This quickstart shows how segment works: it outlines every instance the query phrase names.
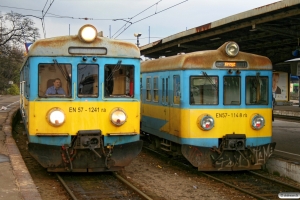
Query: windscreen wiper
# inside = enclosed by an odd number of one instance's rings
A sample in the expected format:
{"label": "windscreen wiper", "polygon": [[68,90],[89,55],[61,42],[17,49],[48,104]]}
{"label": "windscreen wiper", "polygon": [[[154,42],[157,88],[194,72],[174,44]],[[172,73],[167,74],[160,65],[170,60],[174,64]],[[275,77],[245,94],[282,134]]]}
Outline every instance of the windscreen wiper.
{"label": "windscreen wiper", "polygon": [[202,72],[204,76],[217,91],[218,91],[218,87],[216,85],[212,80],[207,74],[206,72],[202,71]]}

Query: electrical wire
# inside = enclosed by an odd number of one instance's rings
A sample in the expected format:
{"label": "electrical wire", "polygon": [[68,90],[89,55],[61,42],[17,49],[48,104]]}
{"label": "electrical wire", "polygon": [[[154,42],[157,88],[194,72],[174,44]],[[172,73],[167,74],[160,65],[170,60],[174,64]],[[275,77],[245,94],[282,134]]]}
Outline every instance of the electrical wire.
{"label": "electrical wire", "polygon": [[27,10],[32,11],[36,11],[40,12],[40,10],[28,9],[24,8],[12,7],[8,6],[4,6],[0,5],[0,7],[3,7],[16,9]]}
{"label": "electrical wire", "polygon": [[42,23],[43,30],[44,36],[44,38],[46,38],[46,34],[45,23],[44,18],[45,20],[45,16],[50,8],[54,2],[54,0],[51,1],[53,2],[50,2],[48,8],[45,13],[44,15],[44,10],[48,2],[48,0],[47,0],[42,11],[42,21],[41,19]]}
{"label": "electrical wire", "polygon": [[[167,8],[157,12],[157,6],[162,0],[160,0],[142,11],[138,13],[132,17],[128,18],[102,19],[86,18],[88,17],[82,18],[78,18],[70,16],[63,16],[51,13],[48,13],[48,15],[53,15],[51,16],[47,16],[47,13],[49,10],[54,1],[54,0],[51,2],[45,13],[44,14],[44,10],[48,2],[48,0],[47,0],[42,11],[41,10],[37,10],[24,8],[16,7],[4,6],[0,5],[0,7],[4,7],[17,9],[34,11],[41,12],[42,12],[42,16],[41,18],[33,15],[23,15],[26,16],[30,16],[35,17],[41,19],[42,23],[43,30],[44,36],[46,39],[45,20],[44,22],[45,17],[62,18],[76,19],[85,20],[109,20],[116,21],[121,20],[126,22],[112,37],[118,33],[119,33],[115,38],[115,39],[119,36],[132,25],[137,23],[141,21],[151,17],[155,15],[163,12],[181,4],[189,0],[185,0]],[[154,6],[156,6],[156,8],[155,13],[138,20],[134,22],[131,22],[131,20],[139,15],[153,7]],[[124,28],[124,29],[122,32],[121,30]]]}
{"label": "electrical wire", "polygon": [[[128,19],[131,19],[129,21],[131,24],[132,26],[132,22],[130,22],[132,19],[146,11],[151,8],[155,5],[156,5],[160,2],[163,0],[161,0],[159,1],[145,9],[139,13]],[[121,28],[116,31],[116,33],[111,36],[114,37],[114,35],[115,35],[124,27],[125,28],[127,24],[126,22]],[[117,36],[116,36],[117,38],[120,34]],[[129,26],[125,29],[126,30]]]}
{"label": "electrical wire", "polygon": [[[117,19],[114,18],[90,18],[84,17],[86,18],[80,18],[69,16],[65,16],[52,13],[48,13],[43,17],[47,18],[45,17],[54,18],[68,18],[72,19],[89,20],[103,20],[112,21]],[[0,7],[9,8],[24,10],[26,10],[38,12],[42,12],[42,10],[37,10],[24,8],[16,7],[4,6],[0,5]],[[35,17],[41,19],[43,18],[41,17],[40,17],[32,15],[22,15],[25,16],[30,16]],[[129,19],[131,18],[120,18],[117,20],[124,20]]]}
{"label": "electrical wire", "polygon": [[124,30],[115,37],[115,39],[126,30],[132,25],[143,20],[155,15],[165,11],[169,9],[179,5],[189,0],[184,0],[186,1],[183,1],[179,3],[169,7],[158,12],[156,12],[153,14],[139,20],[134,22],[131,22],[133,23],[128,26],[129,27],[124,28]]}

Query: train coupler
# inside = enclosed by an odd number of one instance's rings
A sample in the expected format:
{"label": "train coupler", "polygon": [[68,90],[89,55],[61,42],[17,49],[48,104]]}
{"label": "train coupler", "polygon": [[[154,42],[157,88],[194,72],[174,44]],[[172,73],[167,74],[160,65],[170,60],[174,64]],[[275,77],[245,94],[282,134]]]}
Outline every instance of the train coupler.
{"label": "train coupler", "polygon": [[222,150],[245,150],[246,139],[246,135],[244,134],[236,134],[232,133],[234,134],[226,134],[223,138],[221,145]]}
{"label": "train coupler", "polygon": [[96,148],[100,148],[101,146],[101,130],[86,130],[84,131],[78,131],[76,140],[74,144],[74,149],[89,149],[93,150]]}

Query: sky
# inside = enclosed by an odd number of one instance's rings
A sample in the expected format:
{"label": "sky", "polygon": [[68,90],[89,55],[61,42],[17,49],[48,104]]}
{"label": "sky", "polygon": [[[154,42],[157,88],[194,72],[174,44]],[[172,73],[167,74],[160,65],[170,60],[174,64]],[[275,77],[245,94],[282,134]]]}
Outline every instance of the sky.
{"label": "sky", "polygon": [[[140,46],[144,45],[189,29],[222,19],[229,16],[279,1],[269,0],[172,0],[0,0],[0,11],[2,15],[8,12],[14,12],[25,15],[34,21],[35,25],[40,31],[41,39],[65,35],[76,35],[80,27],[86,24],[91,24],[95,26],[98,32],[103,31],[104,36],[127,41],[137,44],[137,38],[133,35],[136,33],[141,33],[139,40]],[[44,30],[41,19],[44,13]]]}

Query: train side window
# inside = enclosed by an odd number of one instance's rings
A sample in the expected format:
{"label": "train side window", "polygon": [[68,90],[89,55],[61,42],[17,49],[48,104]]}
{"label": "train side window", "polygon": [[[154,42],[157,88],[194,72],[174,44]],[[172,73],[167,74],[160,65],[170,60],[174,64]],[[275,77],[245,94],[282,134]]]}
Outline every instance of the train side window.
{"label": "train side window", "polygon": [[190,79],[190,92],[189,90],[190,98],[190,104],[193,105],[217,105],[218,103],[218,89],[219,91],[218,77],[216,76],[210,76],[206,75],[204,76],[191,76]]}
{"label": "train side window", "polygon": [[268,97],[269,91],[268,86],[269,78],[264,76],[265,77],[259,76],[247,76],[246,79],[246,104],[249,105],[267,105],[268,103]]}
{"label": "train side window", "polygon": [[224,86],[224,90],[223,88],[224,94],[223,98],[224,96],[223,102],[224,100],[224,105],[240,105],[241,103],[241,86],[240,77],[236,76],[225,76],[223,80]]}
{"label": "train side window", "polygon": [[181,94],[180,89],[180,76],[178,75],[174,75],[173,78],[173,100],[174,104],[175,104],[179,105],[180,103],[180,98]]}
{"label": "train side window", "polygon": [[78,87],[77,85],[78,91],[78,97],[98,97],[99,92],[98,85],[99,70],[99,66],[95,64],[79,64],[77,67],[77,79]]}
{"label": "train side window", "polygon": [[151,99],[151,77],[147,77],[146,80],[146,99],[147,101],[151,101],[152,97]]}
{"label": "train side window", "polygon": [[70,97],[71,95],[71,80],[72,70],[71,64],[59,63],[55,62],[53,63],[49,63],[39,64],[38,69],[39,78],[38,87],[38,91],[39,97],[48,97],[46,98],[53,97],[59,98]]}
{"label": "train side window", "polygon": [[133,98],[134,96],[134,66],[132,65],[122,65],[122,63],[120,59],[116,64],[106,64],[104,67],[104,96],[107,98]]}
{"label": "train side window", "polygon": [[166,78],[166,92],[165,90],[166,94],[166,102],[168,105],[169,101],[169,96],[168,92],[169,84],[169,78]]}
{"label": "train side window", "polygon": [[30,80],[29,82],[30,78],[29,67],[29,63],[27,62],[24,70],[25,70],[24,74],[25,78],[24,94],[26,98],[29,98],[30,92],[29,87],[30,89]]}
{"label": "train side window", "polygon": [[142,80],[143,82],[142,77],[140,77],[140,99],[143,100],[143,97],[142,92],[143,86],[142,82]]}
{"label": "train side window", "polygon": [[158,102],[159,101],[158,86],[158,77],[154,77],[153,80],[153,97],[154,95],[153,100],[154,102]]}

